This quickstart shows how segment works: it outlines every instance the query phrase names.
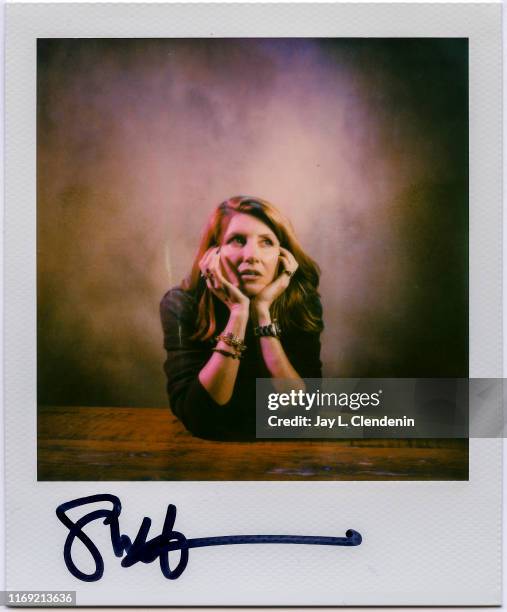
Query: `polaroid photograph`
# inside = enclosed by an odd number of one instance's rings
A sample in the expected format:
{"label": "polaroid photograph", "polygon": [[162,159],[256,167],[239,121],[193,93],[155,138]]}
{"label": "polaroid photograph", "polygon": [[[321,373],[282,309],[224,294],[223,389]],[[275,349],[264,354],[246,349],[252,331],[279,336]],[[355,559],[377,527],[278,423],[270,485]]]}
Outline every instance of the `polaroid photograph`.
{"label": "polaroid photograph", "polygon": [[[359,439],[315,441],[258,441],[255,434],[255,383],[258,378],[409,378],[468,378],[468,39],[393,39],[282,38],[258,39],[49,39],[37,40],[37,326],[38,480],[468,480],[468,439]],[[233,193],[262,194],[224,196],[227,183]],[[274,424],[273,435],[285,434]]]}
{"label": "polaroid photograph", "polygon": [[[502,380],[502,182],[501,15],[498,3],[471,4],[87,5],[7,5],[6,54],[5,359],[6,464],[6,606],[198,606],[501,605],[501,518]],[[495,400],[501,416],[492,423],[486,404]]]}

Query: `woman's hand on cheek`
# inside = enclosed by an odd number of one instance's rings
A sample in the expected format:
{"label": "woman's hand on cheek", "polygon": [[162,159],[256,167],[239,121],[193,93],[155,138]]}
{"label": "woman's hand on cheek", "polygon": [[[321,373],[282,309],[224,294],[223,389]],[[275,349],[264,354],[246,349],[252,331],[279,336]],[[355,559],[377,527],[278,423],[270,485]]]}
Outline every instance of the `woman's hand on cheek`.
{"label": "woman's hand on cheek", "polygon": [[220,268],[224,277],[227,280],[236,287],[239,288],[240,284],[240,279],[236,269],[230,262],[222,251],[220,253]]}
{"label": "woman's hand on cheek", "polygon": [[222,264],[220,258],[220,248],[214,247],[206,252],[199,264],[202,276],[205,278],[208,289],[232,311],[235,310],[249,312],[250,300],[237,287],[226,278],[222,268]]}
{"label": "woman's hand on cheek", "polygon": [[258,294],[252,301],[252,305],[256,310],[258,315],[265,315],[269,313],[269,309],[275,300],[286,290],[290,283],[292,277],[298,267],[298,263],[290,251],[280,246],[280,274]]}

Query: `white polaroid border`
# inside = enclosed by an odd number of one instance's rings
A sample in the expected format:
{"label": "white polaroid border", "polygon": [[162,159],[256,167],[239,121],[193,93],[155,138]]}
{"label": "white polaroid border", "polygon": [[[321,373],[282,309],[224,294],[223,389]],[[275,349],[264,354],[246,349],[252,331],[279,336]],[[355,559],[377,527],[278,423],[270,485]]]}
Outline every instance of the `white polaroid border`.
{"label": "white polaroid border", "polygon": [[[461,37],[469,38],[470,76],[470,377],[502,377],[502,188],[502,125],[501,4],[395,4],[163,4],[81,4],[7,5],[6,28],[5,371],[6,445],[6,588],[10,590],[76,590],[78,605],[491,605],[501,602],[501,439],[470,440],[470,480],[464,482],[37,482],[36,422],[36,39],[40,37]],[[154,534],[160,533],[167,503],[178,505],[177,529],[189,537],[253,533],[342,535],[350,527],[364,535],[361,546],[350,548],[274,546],[231,546],[190,551],[189,567],[178,581],[167,581],[156,563],[124,569],[112,552],[107,528],[97,524],[92,530],[107,567],[101,581],[89,584],[75,579],[65,567],[62,554],[66,531],[55,515],[56,505],[75,498],[105,492],[120,496],[124,508],[119,521],[123,532],[134,536],[144,515],[152,517]]]}

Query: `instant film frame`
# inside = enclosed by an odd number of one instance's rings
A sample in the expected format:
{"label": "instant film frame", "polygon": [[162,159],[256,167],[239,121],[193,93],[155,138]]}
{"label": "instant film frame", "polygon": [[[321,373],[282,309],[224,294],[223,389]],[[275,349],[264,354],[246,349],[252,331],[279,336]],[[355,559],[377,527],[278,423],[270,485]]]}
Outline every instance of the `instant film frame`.
{"label": "instant film frame", "polygon": [[[501,440],[471,439],[469,482],[310,483],[214,482],[148,483],[36,482],[35,235],[36,38],[109,37],[463,37],[469,39],[470,145],[470,377],[502,377],[501,328],[501,34],[499,5],[279,5],[141,6],[81,5],[9,6],[7,11],[6,118],[7,179],[6,184],[5,365],[7,501],[7,588],[11,590],[76,590],[79,605],[365,605],[372,604],[467,605],[494,604],[500,601]],[[96,525],[89,529],[105,560],[105,574],[99,582],[87,583],[74,579],[64,565],[62,553],[66,532],[54,513],[62,502],[98,493],[112,493],[122,499],[121,530],[134,537],[143,515],[153,518],[153,535],[159,533],[167,505],[174,502],[178,509],[176,527],[189,538],[250,533],[340,535],[352,527],[363,535],[363,544],[352,548],[309,547],[299,552],[306,557],[301,564],[298,548],[278,546],[240,546],[192,551],[186,573],[175,582],[167,582],[155,564],[122,568],[112,552],[106,528]],[[88,558],[82,550],[75,557],[86,564]]]}

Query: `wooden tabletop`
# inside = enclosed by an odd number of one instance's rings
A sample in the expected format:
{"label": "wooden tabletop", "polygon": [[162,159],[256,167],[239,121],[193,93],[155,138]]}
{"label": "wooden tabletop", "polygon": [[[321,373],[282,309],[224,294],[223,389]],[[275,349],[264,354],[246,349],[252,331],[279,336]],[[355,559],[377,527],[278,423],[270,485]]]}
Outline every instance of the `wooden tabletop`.
{"label": "wooden tabletop", "polygon": [[354,440],[324,441],[294,440],[279,441],[219,442],[201,440],[190,435],[167,408],[73,407],[38,407],[38,480],[50,481],[183,480],[255,480],[468,480],[468,440]]}

